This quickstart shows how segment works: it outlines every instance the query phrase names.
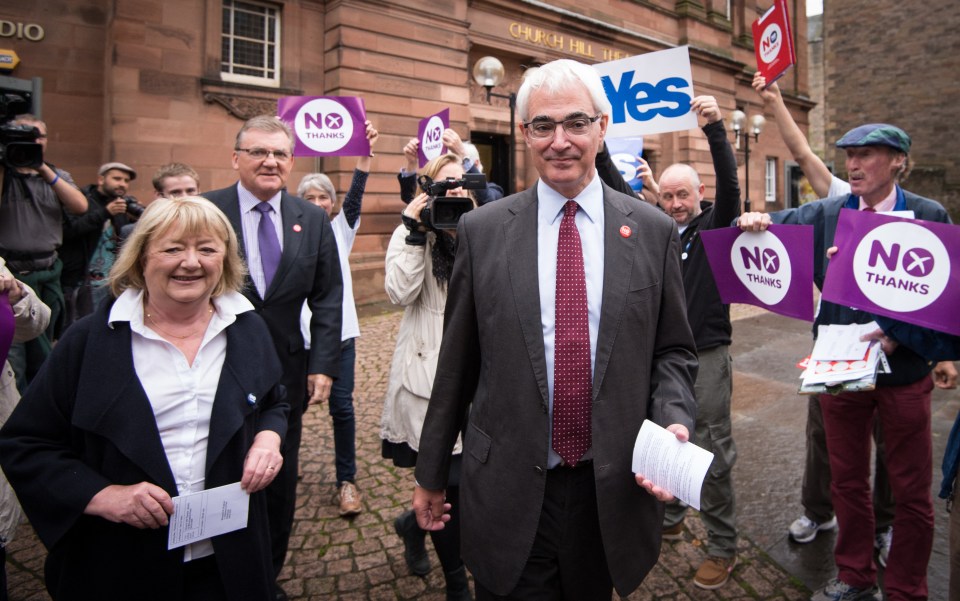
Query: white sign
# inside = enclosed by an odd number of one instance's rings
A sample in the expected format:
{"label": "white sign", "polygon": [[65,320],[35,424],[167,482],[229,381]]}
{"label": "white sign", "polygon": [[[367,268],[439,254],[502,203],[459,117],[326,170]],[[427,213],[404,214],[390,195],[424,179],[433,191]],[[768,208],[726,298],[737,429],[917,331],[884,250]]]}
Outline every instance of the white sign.
{"label": "white sign", "polygon": [[895,222],[882,225],[870,231],[858,244],[853,259],[854,275],[860,291],[872,302],[887,309],[900,312],[910,312],[925,308],[940,298],[948,285],[951,267],[949,253],[937,235],[921,225],[907,222]]}
{"label": "white sign", "polygon": [[353,119],[346,107],[329,98],[318,98],[308,102],[301,107],[297,114],[295,121],[295,133],[301,142],[314,151],[325,153],[333,153],[341,149],[351,141],[353,134]]}
{"label": "white sign", "polygon": [[697,116],[690,111],[690,103],[694,96],[688,46],[659,51],[594,65],[601,77],[607,97],[612,104],[612,113],[607,135],[613,138],[644,135],[693,129],[698,127]]}
{"label": "white sign", "polygon": [[730,258],[734,271],[741,282],[758,300],[768,305],[776,305],[784,299],[790,288],[792,269],[789,255],[785,246],[772,232],[742,232],[731,247]]}

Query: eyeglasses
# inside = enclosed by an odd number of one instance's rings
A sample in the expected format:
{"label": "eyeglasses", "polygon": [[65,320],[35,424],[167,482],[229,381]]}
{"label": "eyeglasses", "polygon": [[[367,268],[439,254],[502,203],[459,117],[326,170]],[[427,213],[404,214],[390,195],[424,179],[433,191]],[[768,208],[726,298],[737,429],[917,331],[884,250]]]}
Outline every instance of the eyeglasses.
{"label": "eyeglasses", "polygon": [[256,160],[265,160],[267,157],[272,155],[277,162],[286,162],[292,157],[291,153],[281,150],[270,150],[262,148],[235,148],[235,151],[248,153],[246,154]]}
{"label": "eyeglasses", "polygon": [[542,139],[553,137],[557,124],[562,125],[565,132],[569,134],[578,136],[585,135],[589,132],[590,126],[601,118],[602,114],[598,114],[593,117],[576,117],[564,120],[557,121],[545,120],[539,120],[523,123],[523,127],[528,131],[533,138]]}

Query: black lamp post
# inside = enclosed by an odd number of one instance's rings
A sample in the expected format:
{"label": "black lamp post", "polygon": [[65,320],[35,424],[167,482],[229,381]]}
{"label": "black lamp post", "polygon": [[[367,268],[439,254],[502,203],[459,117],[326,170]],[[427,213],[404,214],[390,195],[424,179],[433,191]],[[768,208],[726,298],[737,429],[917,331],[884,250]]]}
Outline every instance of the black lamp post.
{"label": "black lamp post", "polygon": [[473,69],[473,76],[475,81],[486,89],[486,99],[489,104],[491,97],[503,98],[508,100],[510,113],[509,134],[509,175],[507,183],[507,195],[515,193],[516,163],[515,119],[516,105],[516,94],[512,92],[508,94],[501,94],[492,92],[493,88],[501,83],[505,73],[503,65],[496,57],[486,56],[476,62]]}
{"label": "black lamp post", "polygon": [[743,138],[744,142],[745,192],[744,212],[751,212],[750,189],[749,166],[750,149],[749,148],[751,136],[756,143],[765,122],[764,116],[758,114],[750,118],[750,129],[745,132],[744,127],[747,117],[745,113],[738,109],[731,114],[731,125],[736,137],[736,148],[740,149],[740,139]]}

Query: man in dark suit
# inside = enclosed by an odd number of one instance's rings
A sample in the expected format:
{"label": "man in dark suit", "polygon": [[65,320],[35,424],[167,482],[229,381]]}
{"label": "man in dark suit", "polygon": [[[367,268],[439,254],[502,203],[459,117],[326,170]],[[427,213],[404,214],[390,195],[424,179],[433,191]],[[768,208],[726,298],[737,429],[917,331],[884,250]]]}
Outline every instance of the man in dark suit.
{"label": "man in dark suit", "polygon": [[449,286],[444,338],[418,456],[413,506],[422,529],[440,529],[448,518],[443,496],[453,445],[464,424],[461,506],[462,555],[475,580],[478,599],[609,599],[614,585],[622,597],[635,589],[658,559],[664,502],[672,495],[631,470],[632,447],[645,418],[663,425],[685,441],[695,421],[694,381],[697,367],[694,341],[686,317],[677,230],[673,220],[648,204],[612,190],[598,178],[594,159],[603,143],[611,108],[595,70],[576,61],[560,60],[544,66],[526,79],[518,94],[519,126],[541,178],[531,189],[465,214],[458,228],[458,252]]}
{"label": "man in dark suit", "polygon": [[[327,215],[323,210],[285,192],[285,184],[293,166],[293,134],[287,125],[274,116],[264,115],[247,120],[237,136],[231,164],[241,178],[237,185],[203,194],[228,216],[239,238],[249,271],[249,280],[243,292],[266,322],[283,367],[283,382],[291,408],[288,431],[282,450],[284,461],[280,472],[267,491],[274,566],[278,575],[285,559],[294,514],[303,412],[309,404],[328,400],[333,379],[338,375],[341,324],[342,282],[337,249]],[[313,313],[310,329],[313,342],[309,351],[305,350],[299,320],[304,300]],[[285,598],[283,591],[277,586],[277,598]]]}

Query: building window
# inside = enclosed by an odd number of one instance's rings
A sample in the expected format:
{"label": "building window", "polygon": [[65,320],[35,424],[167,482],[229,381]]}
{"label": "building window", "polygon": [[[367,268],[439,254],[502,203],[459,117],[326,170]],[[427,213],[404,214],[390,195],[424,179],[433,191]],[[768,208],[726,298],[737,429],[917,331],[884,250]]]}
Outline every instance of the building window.
{"label": "building window", "polygon": [[279,87],[280,79],[280,51],[279,47],[280,33],[280,20],[279,9],[274,5],[235,0],[223,0],[221,50],[221,75],[223,80],[272,87]]}
{"label": "building window", "polygon": [[765,200],[768,202],[776,202],[776,187],[777,183],[776,179],[777,169],[777,158],[766,158],[765,179]]}

